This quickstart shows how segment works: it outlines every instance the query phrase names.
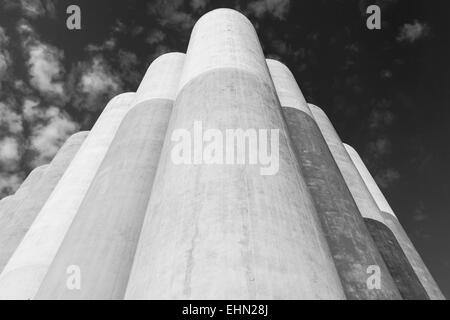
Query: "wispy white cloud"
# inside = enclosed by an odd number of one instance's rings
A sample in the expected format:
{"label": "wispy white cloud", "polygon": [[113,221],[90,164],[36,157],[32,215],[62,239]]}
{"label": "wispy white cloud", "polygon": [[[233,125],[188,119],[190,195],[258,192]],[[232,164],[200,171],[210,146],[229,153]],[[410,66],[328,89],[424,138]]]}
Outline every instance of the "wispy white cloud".
{"label": "wispy white cloud", "polygon": [[91,62],[91,63],[82,75],[81,77],[80,84],[81,91],[88,94],[96,94],[103,93],[110,90],[114,91],[118,90],[119,86],[119,79],[112,73],[107,64],[105,60],[101,57],[97,56]]}
{"label": "wispy white cloud", "polygon": [[9,37],[6,34],[5,30],[0,25],[0,89],[1,87],[1,81],[6,77],[7,71],[8,68],[11,62],[9,51],[6,48],[7,45],[9,41]]}
{"label": "wispy white cloud", "polygon": [[71,103],[73,108],[91,111],[97,111],[102,109],[109,98],[123,91],[122,79],[119,75],[119,70],[113,69],[103,54],[98,54],[86,61],[81,62],[74,66],[69,73],[67,83],[68,93],[72,98]]}
{"label": "wispy white cloud", "polygon": [[16,173],[14,173],[4,172],[0,171],[0,199],[4,196],[12,194],[18,188],[22,181],[23,180],[20,174]]}
{"label": "wispy white cloud", "polygon": [[100,44],[91,44],[86,47],[86,51],[93,53],[97,53],[98,52],[114,50],[116,47],[117,43],[117,39],[113,37],[109,37]]}
{"label": "wispy white cloud", "polygon": [[426,23],[422,23],[416,20],[411,24],[406,23],[402,26],[399,33],[396,39],[400,42],[407,42],[412,43],[424,38],[426,38],[430,33],[430,28]]}
{"label": "wispy white cloud", "polygon": [[39,108],[31,102],[28,102],[28,106],[25,110],[27,119],[33,121],[40,121],[33,126],[30,138],[30,145],[32,149],[36,154],[32,162],[33,167],[35,167],[47,163],[52,159],[63,143],[68,137],[79,129],[78,124],[71,120],[66,114],[56,107],[50,107],[46,109]]}
{"label": "wispy white cloud", "polygon": [[191,0],[190,3],[191,8],[195,11],[198,11],[203,9],[208,5],[210,1],[208,0]]}
{"label": "wispy white cloud", "polygon": [[412,217],[413,221],[418,222],[422,222],[428,219],[430,217],[425,213],[426,209],[425,206],[423,202],[424,201],[419,201],[419,203],[416,207],[413,212],[413,216]]}
{"label": "wispy white cloud", "polygon": [[265,16],[272,16],[280,20],[284,20],[288,13],[291,5],[290,0],[257,0],[249,3],[248,7],[248,11],[253,14],[258,18],[261,18]]}
{"label": "wispy white cloud", "polygon": [[[190,29],[194,25],[195,21],[193,15],[183,8],[184,2],[183,0],[176,0],[170,1],[160,0],[156,0],[148,4],[148,10],[149,14],[155,16],[159,24],[163,26],[167,26],[166,25],[178,27],[185,30]],[[198,10],[200,3],[195,4]]]}
{"label": "wispy white cloud", "polygon": [[149,44],[152,45],[161,43],[166,37],[166,35],[163,31],[156,29],[152,29],[154,30],[151,30],[147,37],[145,41]]}
{"label": "wispy white cloud", "polygon": [[19,166],[19,162],[21,158],[21,148],[19,142],[13,137],[6,137],[0,140],[0,164],[3,170],[10,172],[11,171],[17,170]]}
{"label": "wispy white cloud", "polygon": [[56,14],[55,4],[53,0],[20,0],[20,4],[21,4],[24,15],[31,18],[36,18],[45,16],[54,18]]}
{"label": "wispy white cloud", "polygon": [[29,68],[30,80],[31,85],[43,93],[57,94],[59,95],[63,94],[64,89],[62,80],[62,76],[64,73],[64,69],[61,61],[64,55],[62,51],[50,45],[38,42],[28,47],[29,58],[27,63]]}
{"label": "wispy white cloud", "polygon": [[28,70],[30,84],[42,94],[44,95],[57,96],[62,96],[64,93],[64,84],[63,79],[65,74],[65,70],[63,65],[64,53],[62,50],[50,44],[41,41],[39,36],[34,29],[26,20],[23,19],[18,22],[17,29],[22,42],[22,46],[25,53],[26,63]]}
{"label": "wispy white cloud", "polygon": [[3,102],[0,102],[0,124],[1,132],[5,132],[11,134],[19,134],[23,131],[23,127],[22,118],[11,106]]}
{"label": "wispy white cloud", "polygon": [[377,183],[380,187],[385,189],[388,188],[397,182],[400,178],[400,174],[396,169],[392,168],[386,168],[378,171],[375,176],[375,179]]}

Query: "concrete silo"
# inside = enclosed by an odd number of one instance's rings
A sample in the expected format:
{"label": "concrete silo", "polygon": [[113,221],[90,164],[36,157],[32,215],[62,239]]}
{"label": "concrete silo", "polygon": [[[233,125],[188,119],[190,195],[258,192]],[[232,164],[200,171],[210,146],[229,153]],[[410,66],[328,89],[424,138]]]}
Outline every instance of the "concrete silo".
{"label": "concrete silo", "polygon": [[[191,37],[179,88],[142,230],[125,298],[135,299],[344,299],[343,290],[306,185],[300,176],[274,87],[255,31],[251,23],[240,13],[227,9],[217,9],[203,16],[195,25]],[[251,147],[250,139],[269,132],[277,145],[271,147],[279,163],[277,170],[268,173],[262,166],[254,163],[256,150]],[[237,143],[234,135],[238,129],[243,135],[249,149],[238,151],[228,138]],[[185,148],[178,149],[182,142]]]}
{"label": "concrete silo", "polygon": [[11,258],[0,275],[0,299],[33,299],[56,254],[71,223],[114,137],[116,131],[128,110],[135,93],[126,93],[115,97],[109,102],[76,155],[55,188]]}
{"label": "concrete silo", "polygon": [[27,196],[23,198],[9,221],[0,221],[0,242],[2,245],[2,249],[0,252],[0,273],[17,247],[32,223],[54,189],[56,185],[62,176],[89,132],[79,132],[69,137],[49,165],[41,168],[41,174],[40,178],[36,183],[34,188],[28,192]]}
{"label": "concrete silo", "polygon": [[369,276],[367,269],[373,265],[381,265],[384,272],[388,273],[381,256],[372,240],[359,211],[342,175],[314,118],[293,75],[285,65],[277,61],[268,59],[267,63],[278,94],[300,168],[310,192],[322,224],[332,254],[346,294],[347,299],[400,299],[399,293],[393,281],[387,277],[380,290],[374,290],[368,287],[367,280]]}
{"label": "concrete silo", "polygon": [[[393,269],[398,273],[398,278],[402,279],[403,292],[411,299],[428,299],[439,300],[444,299],[443,295],[428,269],[421,258],[393,211],[371,174],[355,149],[348,145],[344,144],[347,151],[352,160],[365,183],[371,195],[375,201],[381,213],[383,220],[368,222],[372,230],[373,236],[378,238],[379,245],[386,256],[385,260],[389,259]],[[382,231],[386,227],[390,232]],[[384,233],[389,236],[381,237]],[[392,245],[398,243],[399,247]],[[381,242],[385,243],[383,247]],[[408,268],[409,264],[412,268]]]}
{"label": "concrete silo", "polygon": [[[159,57],[151,64],[135,96],[132,106],[124,118],[93,181],[37,294],[36,299],[123,299],[136,247],[152,187],[181,73],[185,55],[181,53],[169,53]],[[68,277],[67,268],[72,265],[78,267],[81,273],[80,289],[75,290],[65,283]]]}

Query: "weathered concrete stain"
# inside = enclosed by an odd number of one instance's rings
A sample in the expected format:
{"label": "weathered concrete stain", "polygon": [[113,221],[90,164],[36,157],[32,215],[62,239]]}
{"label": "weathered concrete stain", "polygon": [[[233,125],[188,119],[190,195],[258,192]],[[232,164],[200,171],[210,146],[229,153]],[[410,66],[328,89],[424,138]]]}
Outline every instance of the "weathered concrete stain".
{"label": "weathered concrete stain", "polygon": [[166,138],[126,294],[128,299],[341,299],[345,297],[313,204],[298,169],[279,104],[256,33],[250,22],[234,10],[223,9],[210,12],[198,21],[192,33],[182,77],[167,134],[181,128],[191,129],[195,121],[202,121],[205,129],[280,129],[280,168],[275,176],[262,176],[255,165],[175,165],[169,157],[173,142]]}
{"label": "weathered concrete stain", "polygon": [[372,219],[367,218],[365,221],[368,228],[397,286],[404,300],[429,300],[429,297],[412,267],[393,233],[389,229],[387,226],[380,222]]}

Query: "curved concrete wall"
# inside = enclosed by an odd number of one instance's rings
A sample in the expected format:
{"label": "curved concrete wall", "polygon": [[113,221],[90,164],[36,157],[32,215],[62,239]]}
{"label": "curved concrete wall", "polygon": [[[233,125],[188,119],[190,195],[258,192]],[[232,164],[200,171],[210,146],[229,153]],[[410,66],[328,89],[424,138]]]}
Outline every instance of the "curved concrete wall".
{"label": "curved concrete wall", "polygon": [[[125,298],[134,299],[344,299],[343,291],[310,196],[298,170],[282,116],[279,104],[257,36],[250,22],[238,12],[220,8],[205,15],[195,25],[190,41],[178,95],[175,103],[140,238]],[[181,129],[191,132],[196,121],[200,121],[204,129],[215,129],[222,133],[227,129],[279,129],[279,171],[274,175],[261,175],[259,166],[246,164],[206,164],[201,161],[196,164],[174,164],[170,154],[175,145],[171,138],[174,130]]]}
{"label": "curved concrete wall", "polygon": [[[342,143],[340,138],[332,124],[325,113],[317,106],[309,104],[310,109],[336,163],[357,206],[362,217],[367,217],[375,220],[380,219],[381,215],[376,205],[362,179]],[[376,259],[376,265],[380,268],[381,276],[381,287],[380,291],[385,291],[388,297],[391,293],[391,298],[401,298],[394,281],[378,251],[378,256]],[[372,248],[376,246],[372,238]],[[366,227],[367,234],[370,234]]]}
{"label": "curved concrete wall", "polygon": [[376,244],[402,296],[406,300],[428,300],[429,298],[417,275],[412,267],[393,233],[384,223],[367,218],[365,220],[368,229]]}
{"label": "curved concrete wall", "polygon": [[14,220],[16,216],[16,211],[20,206],[32,193],[42,176],[45,172],[48,165],[43,165],[32,170],[19,187],[15,193],[4,200],[1,210],[0,217],[0,271],[3,269],[15,248],[15,246],[5,241],[10,233],[16,230],[10,230],[11,225],[14,224]]}
{"label": "curved concrete wall", "polygon": [[280,62],[276,60],[272,59],[266,59],[266,61],[273,83],[275,87],[278,98],[279,98],[281,107],[285,108],[289,107],[297,110],[302,112],[311,117],[312,117],[311,111],[296,80],[292,73],[287,66]]}
{"label": "curved concrete wall", "polygon": [[319,216],[344,289],[348,299],[400,299],[399,294],[394,284],[384,285],[381,290],[375,290],[368,288],[367,283],[368,276],[367,271],[369,266],[382,264],[383,261],[365,225],[364,221],[340,171],[333,157],[291,72],[286,66],[277,61],[268,59],[267,63],[278,94],[300,168],[313,200]]}
{"label": "curved concrete wall", "polygon": [[[20,206],[29,196],[38,183],[47,168],[48,165],[43,165],[32,170],[19,187],[14,194],[6,198],[3,203],[2,210],[0,217],[0,238],[8,232],[8,226],[14,218],[15,214],[17,210]],[[2,270],[9,257],[10,247],[6,243],[0,242],[0,271]]]}
{"label": "curved concrete wall", "polygon": [[36,185],[20,203],[8,222],[4,222],[0,223],[0,242],[2,249],[0,252],[0,271],[1,271],[17,247],[42,207],[45,203],[61,177],[89,132],[79,132],[69,137],[49,165],[44,167],[40,167],[41,176]]}
{"label": "curved concrete wall", "polygon": [[123,118],[127,112],[134,97],[134,93],[126,93],[113,98],[108,104],[54,190],[41,210],[19,246],[0,275],[0,299],[33,299],[50,265],[53,260],[62,241],[106,153]]}
{"label": "curved concrete wall", "polygon": [[426,291],[430,299],[434,299],[438,300],[445,299],[437,284],[406,233],[394,213],[389,204],[362,160],[354,148],[348,145],[344,144],[347,151],[359,172],[371,194],[378,206],[381,212],[382,219],[378,221],[384,224],[392,231],[404,252],[408,260]]}
{"label": "curved concrete wall", "polygon": [[[50,268],[35,299],[123,299],[136,247],[152,187],[163,143],[184,61],[184,53],[170,53],[157,58],[150,66],[136,94],[136,99],[122,122],[110,147]],[[68,276],[66,271],[70,265],[78,266],[81,273],[81,286],[79,290],[71,290],[66,284]]]}
{"label": "curved concrete wall", "polygon": [[48,165],[43,165],[32,170],[19,187],[14,194],[5,199],[3,203],[2,209],[2,213],[3,219],[8,220],[14,213],[18,207],[28,196],[44,173]]}
{"label": "curved concrete wall", "polygon": [[395,215],[392,209],[381,191],[370,173],[354,148],[344,143],[344,146],[354,164],[366,185],[370,193],[377,205],[380,210],[391,215],[395,216]]}
{"label": "curved concrete wall", "polygon": [[342,174],[362,216],[376,220],[381,220],[381,215],[377,206],[358,171],[353,163],[335,129],[331,122],[328,118],[324,111],[315,105],[309,104],[309,106],[325,140]]}
{"label": "curved concrete wall", "polygon": [[3,209],[6,205],[7,207],[8,202],[11,201],[14,195],[10,195],[6,196],[0,200],[0,215],[2,215],[3,211]]}

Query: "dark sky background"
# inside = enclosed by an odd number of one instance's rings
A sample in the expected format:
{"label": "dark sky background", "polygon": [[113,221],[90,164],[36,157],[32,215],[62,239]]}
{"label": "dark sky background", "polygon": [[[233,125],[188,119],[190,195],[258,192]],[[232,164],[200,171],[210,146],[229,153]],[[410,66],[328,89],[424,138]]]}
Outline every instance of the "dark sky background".
{"label": "dark sky background", "polygon": [[[450,67],[450,9],[446,1],[387,0],[307,0],[299,1],[277,0],[229,1],[193,0],[189,1],[57,0],[0,0],[0,198],[13,192],[32,168],[50,161],[65,139],[76,131],[90,129],[107,102],[112,96],[125,91],[135,91],[148,66],[154,58],[163,53],[173,51],[185,52],[193,24],[203,13],[218,7],[236,8],[248,16],[256,28],[266,55],[283,61],[293,72],[308,102],[316,104],[326,111],[343,140],[357,149],[379,184],[404,227],[446,296],[450,299],[450,143]],[[71,3],[81,6],[82,31],[69,31],[66,27],[66,9]],[[375,3],[381,7],[382,29],[373,31],[366,28],[366,7]]]}

